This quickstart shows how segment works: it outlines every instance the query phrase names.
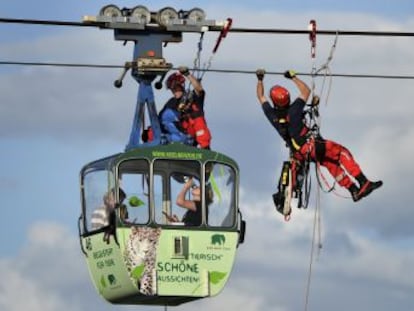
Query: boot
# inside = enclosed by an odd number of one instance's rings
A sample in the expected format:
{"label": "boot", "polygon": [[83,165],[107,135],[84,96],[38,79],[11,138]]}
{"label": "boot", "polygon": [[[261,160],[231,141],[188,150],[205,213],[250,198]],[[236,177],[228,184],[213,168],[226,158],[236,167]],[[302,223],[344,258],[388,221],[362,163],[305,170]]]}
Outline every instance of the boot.
{"label": "boot", "polygon": [[351,184],[351,185],[348,189],[351,195],[354,202],[360,201],[361,197],[359,197],[358,192],[359,194],[359,190],[358,188],[355,184]]}
{"label": "boot", "polygon": [[368,180],[365,175],[362,172],[354,178],[358,181],[360,187],[361,189],[363,185],[367,182],[368,182]]}
{"label": "boot", "polygon": [[383,182],[381,181],[374,181],[376,182],[371,181],[367,181],[366,183],[362,185],[358,193],[358,195],[359,199],[360,199],[367,196],[374,190],[382,186]]}
{"label": "boot", "polygon": [[358,182],[360,186],[359,192],[358,192],[357,196],[358,200],[369,195],[372,191],[382,186],[383,182],[381,181],[377,181],[373,182],[368,180],[365,175],[361,172],[358,176],[355,177]]}

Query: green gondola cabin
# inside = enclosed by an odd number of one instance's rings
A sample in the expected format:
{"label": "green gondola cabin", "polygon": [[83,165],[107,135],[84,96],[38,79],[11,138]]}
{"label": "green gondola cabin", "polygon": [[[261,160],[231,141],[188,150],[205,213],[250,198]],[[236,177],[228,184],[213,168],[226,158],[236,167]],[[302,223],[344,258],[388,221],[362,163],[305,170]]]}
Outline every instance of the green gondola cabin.
{"label": "green gondola cabin", "polygon": [[[101,9],[100,16],[84,18],[85,23],[115,30],[115,40],[134,42],[134,57],[132,62],[127,62],[120,78],[113,83],[117,87],[122,87],[122,80],[129,68],[133,77],[139,84],[137,103],[130,138],[125,151],[90,163],[83,167],[80,174],[82,208],[78,223],[81,248],[85,256],[92,280],[99,294],[109,302],[118,304],[175,305],[206,297],[217,295],[224,287],[231,273],[238,245],[244,240],[245,225],[238,207],[239,170],[236,162],[222,153],[177,143],[166,142],[160,127],[153,92],[152,84],[157,75],[162,77],[155,85],[159,85],[172,66],[162,56],[162,47],[168,42],[181,42],[183,31],[202,33],[216,22],[204,19],[204,13],[198,8],[178,14],[173,8],[165,8],[156,13],[150,12],[143,6],[121,10],[112,4]],[[192,182],[199,189],[196,212],[189,218],[185,207],[177,206],[177,196],[187,182]],[[147,112],[154,136],[151,142],[141,141]],[[197,223],[187,221],[197,216]],[[187,193],[189,201],[194,193]],[[219,38],[226,36],[224,30]]]}
{"label": "green gondola cabin", "polygon": [[[238,207],[238,190],[239,176],[236,162],[224,155],[214,151],[199,149],[178,143],[168,145],[135,149],[96,161],[84,166],[81,171],[82,213],[79,224],[82,250],[85,255],[91,276],[97,290],[110,303],[135,304],[175,305],[193,300],[218,294],[224,287],[230,275],[235,258],[238,245],[244,239],[244,225]],[[171,222],[167,215],[176,215],[179,220],[183,217],[185,209],[176,205],[175,198],[183,186],[183,180],[187,177],[191,177],[201,185],[202,211],[202,220],[200,226],[188,226],[179,221]],[[112,222],[100,228],[93,225],[92,215],[110,191],[115,193],[116,203],[113,212]],[[212,201],[207,207],[204,198],[208,189],[213,193]],[[120,187],[126,195],[124,202],[120,202]]]}

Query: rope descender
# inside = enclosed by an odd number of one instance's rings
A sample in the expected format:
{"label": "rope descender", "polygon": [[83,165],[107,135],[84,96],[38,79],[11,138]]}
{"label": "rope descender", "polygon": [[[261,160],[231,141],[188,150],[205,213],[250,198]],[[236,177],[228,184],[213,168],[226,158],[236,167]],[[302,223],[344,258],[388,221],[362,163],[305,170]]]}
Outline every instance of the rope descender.
{"label": "rope descender", "polygon": [[312,81],[311,90],[312,96],[314,95],[315,91],[315,82],[314,78],[315,78],[317,72],[316,67],[316,60],[315,62],[316,54],[316,22],[313,18],[308,25],[309,35],[309,39],[311,44],[311,48],[310,53],[311,51],[312,65],[311,73]]}
{"label": "rope descender", "polygon": [[311,57],[314,59],[316,56],[316,22],[315,20],[311,20],[309,24],[308,29],[310,31],[309,35],[309,39],[311,42]]}
{"label": "rope descender", "polygon": [[210,56],[207,62],[207,63],[204,64],[201,75],[197,78],[201,81],[206,71],[208,71],[211,66],[212,61],[215,54],[216,53],[221,42],[226,36],[232,24],[232,19],[228,17],[222,29]]}
{"label": "rope descender", "polygon": [[231,27],[232,23],[232,18],[227,18],[227,21],[226,21],[224,26],[220,33],[219,37],[218,38],[215,46],[213,50],[213,54],[216,53],[217,50],[222,40],[223,39],[225,38],[228,32]]}

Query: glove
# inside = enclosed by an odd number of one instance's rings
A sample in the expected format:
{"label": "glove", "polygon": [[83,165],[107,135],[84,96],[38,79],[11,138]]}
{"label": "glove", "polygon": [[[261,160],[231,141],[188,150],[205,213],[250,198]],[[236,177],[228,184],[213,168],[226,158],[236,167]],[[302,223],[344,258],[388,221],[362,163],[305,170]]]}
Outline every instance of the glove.
{"label": "glove", "polygon": [[265,70],[263,69],[257,69],[256,72],[257,79],[260,81],[264,81],[263,80],[265,74]]}
{"label": "glove", "polygon": [[184,66],[180,66],[178,69],[181,74],[185,76],[188,76],[190,73],[188,67]]}
{"label": "glove", "polygon": [[296,76],[296,72],[292,70],[287,70],[289,71],[285,71],[284,76],[285,78],[290,79],[294,78]]}

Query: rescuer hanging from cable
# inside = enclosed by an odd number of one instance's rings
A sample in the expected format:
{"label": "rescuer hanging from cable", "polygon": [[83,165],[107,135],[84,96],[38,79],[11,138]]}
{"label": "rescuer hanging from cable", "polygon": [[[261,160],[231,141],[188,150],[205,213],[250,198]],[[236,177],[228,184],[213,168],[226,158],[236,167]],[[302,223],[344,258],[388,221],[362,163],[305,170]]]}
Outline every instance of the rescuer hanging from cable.
{"label": "rescuer hanging from cable", "polygon": [[[333,141],[322,138],[320,135],[313,135],[313,131],[307,127],[303,119],[306,103],[311,93],[309,87],[302,80],[297,77],[295,71],[285,71],[284,76],[295,84],[301,94],[291,104],[289,91],[284,87],[277,85],[273,86],[270,90],[270,96],[273,106],[269,102],[264,94],[264,88],[263,81],[265,74],[265,70],[259,68],[256,73],[258,79],[257,84],[257,97],[267,118],[289,147],[295,159],[301,162],[305,162],[308,159],[314,163],[318,163],[326,168],[334,178],[339,185],[347,189],[350,193],[354,202],[358,201],[382,185],[382,181],[370,181],[366,177],[348,149],[341,145]],[[313,101],[312,104],[317,105],[319,101]]]}

